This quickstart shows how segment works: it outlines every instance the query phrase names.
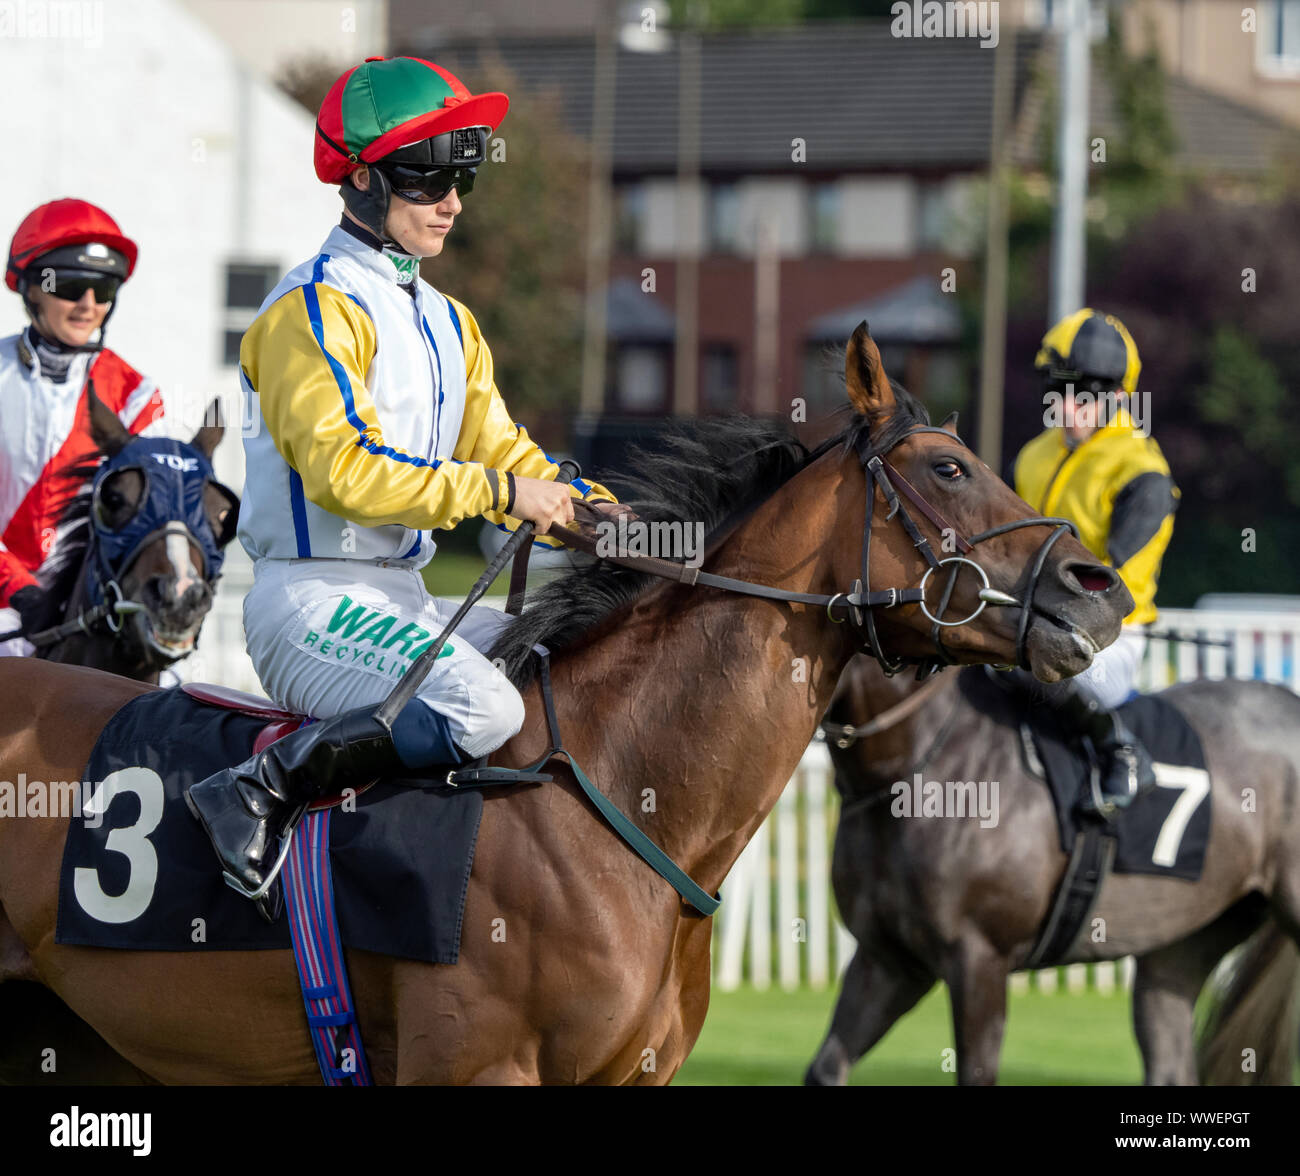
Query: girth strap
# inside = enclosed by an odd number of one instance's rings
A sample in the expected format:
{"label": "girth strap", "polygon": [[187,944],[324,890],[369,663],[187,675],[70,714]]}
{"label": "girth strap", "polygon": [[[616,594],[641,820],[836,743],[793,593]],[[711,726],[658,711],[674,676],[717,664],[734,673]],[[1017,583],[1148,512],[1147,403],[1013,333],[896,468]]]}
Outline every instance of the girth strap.
{"label": "girth strap", "polygon": [[685,902],[704,916],[713,915],[722,899],[708,894],[650,838],[597,789],[570,753],[563,748],[552,698],[549,665],[549,651],[538,645],[534,649],[539,659],[539,683],[545,707],[552,747],[526,771],[536,771],[558,756],[562,756],[568,764],[583,793],[614,830],[642,860],[673,886]]}

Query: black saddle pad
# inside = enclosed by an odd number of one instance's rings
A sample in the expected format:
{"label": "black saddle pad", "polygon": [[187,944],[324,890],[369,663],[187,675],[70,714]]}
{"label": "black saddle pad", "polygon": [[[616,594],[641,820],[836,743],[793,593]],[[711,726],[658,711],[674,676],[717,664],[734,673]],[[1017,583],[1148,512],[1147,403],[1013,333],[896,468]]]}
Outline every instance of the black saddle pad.
{"label": "black saddle pad", "polygon": [[[1158,787],[1137,800],[1112,823],[1118,838],[1112,872],[1173,877],[1194,881],[1201,876],[1213,816],[1210,779],[1200,738],[1178,709],[1156,694],[1139,697],[1119,708],[1122,716],[1150,753],[1156,767]],[[981,668],[962,672],[962,683],[981,709],[995,709],[1016,724],[1025,723],[1032,734],[1032,748],[1026,748],[1029,769],[1045,776],[1055,806],[1062,850],[1072,851],[1082,817],[1075,808],[1087,785],[1088,763],[1076,740],[1062,729],[1048,706],[1031,705],[992,682]]]}
{"label": "black saddle pad", "polygon": [[[248,757],[266,720],[197,702],[179,688],[140,695],[115,714],[98,738],[85,774],[89,789],[108,800],[102,817],[88,811],[70,821],[61,869],[56,935],[58,943],[141,950],[290,949],[288,918],[268,926],[251,903],[225,885],[211,844],[182,801],[189,785]],[[462,914],[482,809],[482,796],[476,789],[419,789],[380,783],[331,815],[330,846],[337,914],[344,946],[433,963],[457,962]]]}

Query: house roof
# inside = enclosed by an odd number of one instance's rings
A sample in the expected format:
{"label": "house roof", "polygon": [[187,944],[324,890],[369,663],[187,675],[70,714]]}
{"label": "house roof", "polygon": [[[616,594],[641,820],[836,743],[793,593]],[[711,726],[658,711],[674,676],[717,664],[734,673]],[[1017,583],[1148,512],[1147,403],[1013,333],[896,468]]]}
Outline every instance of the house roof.
{"label": "house roof", "polygon": [[805,331],[806,338],[813,341],[825,340],[838,342],[850,337],[860,322],[867,321],[873,338],[881,342],[904,344],[929,344],[954,343],[960,339],[962,326],[960,313],[952,296],[942,293],[931,275],[920,275],[872,299],[852,304],[823,314],[810,321]]}
{"label": "house roof", "polygon": [[[821,22],[791,29],[715,32],[702,37],[700,57],[701,159],[703,168],[747,172],[789,170],[794,138],[806,141],[806,170],[869,170],[918,167],[979,168],[987,159],[994,53],[970,38],[911,40],[893,38],[887,22]],[[591,37],[538,37],[409,46],[408,51],[433,58],[472,78],[498,59],[526,90],[550,90],[559,96],[570,130],[589,137],[595,67]],[[617,50],[614,165],[620,171],[675,171],[678,163],[678,50],[675,42],[660,54]],[[1017,52],[1021,82],[1027,79],[1032,47],[1026,43]]]}
{"label": "house roof", "polygon": [[675,315],[652,296],[643,292],[639,283],[632,278],[624,277],[612,281],[607,290],[607,334],[622,341],[655,343],[671,341],[675,335]]}
{"label": "house roof", "polygon": [[[703,172],[755,173],[781,171],[981,170],[987,165],[995,52],[973,38],[895,38],[887,21],[813,22],[796,28],[723,31],[706,34],[700,40],[700,158]],[[471,86],[498,62],[527,90],[556,94],[570,132],[590,137],[595,50],[591,36],[542,36],[466,40],[406,46],[404,50],[435,59],[471,79]],[[1278,153],[1300,142],[1300,134],[1279,120],[1169,76],[1165,89],[1183,165],[1220,172],[1251,173],[1267,168]],[[675,173],[678,163],[678,45],[670,40],[662,53],[617,51],[613,163],[616,174]],[[1051,108],[1043,92],[1051,84],[1052,48],[1038,32],[1020,32],[1015,42],[1015,156],[1022,165],[1042,165],[1039,127]],[[1093,128],[1102,135],[1117,129],[1103,72],[1093,68]],[[791,164],[792,140],[806,142],[805,163]]]}

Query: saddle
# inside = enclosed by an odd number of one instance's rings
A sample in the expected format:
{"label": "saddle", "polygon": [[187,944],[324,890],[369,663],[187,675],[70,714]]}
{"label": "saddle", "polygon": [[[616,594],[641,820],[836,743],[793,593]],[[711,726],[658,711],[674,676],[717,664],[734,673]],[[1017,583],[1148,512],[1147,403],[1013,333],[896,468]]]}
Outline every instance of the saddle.
{"label": "saddle", "polygon": [[1062,729],[1045,707],[1030,707],[978,669],[963,672],[958,682],[973,704],[1016,730],[1024,770],[1047,786],[1056,813],[1060,846],[1070,859],[1045,923],[1025,967],[1047,967],[1065,955],[1089,916],[1107,873],[1145,874],[1196,882],[1202,873],[1212,820],[1211,785],[1200,738],[1178,709],[1158,695],[1139,696],[1120,707],[1125,722],[1150,753],[1156,770],[1157,788],[1137,798],[1112,821],[1079,810],[1078,801],[1087,786],[1092,763],[1071,733]]}

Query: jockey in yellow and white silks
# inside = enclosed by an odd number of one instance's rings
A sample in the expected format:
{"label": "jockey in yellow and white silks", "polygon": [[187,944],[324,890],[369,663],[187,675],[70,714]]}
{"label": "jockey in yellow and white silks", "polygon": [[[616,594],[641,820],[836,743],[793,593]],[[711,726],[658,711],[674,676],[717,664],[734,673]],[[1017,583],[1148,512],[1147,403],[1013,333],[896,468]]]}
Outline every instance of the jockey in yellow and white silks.
{"label": "jockey in yellow and white silks", "polygon": [[475,607],[448,641],[434,668],[390,729],[372,713],[455,611],[427,594],[418,571],[436,551],[431,532],[479,516],[506,527],[530,518],[540,535],[573,519],[572,497],[615,502],[604,487],[582,481],[556,485],[557,464],[511,418],[494,380],[491,353],[470,311],[418,277],[419,259],[438,255],[508,101],[502,94],[471,95],[447,70],[416,58],[373,59],[341,76],[325,99],[317,125],[316,171],[321,180],[340,184],[346,212],[317,255],[293,269],[270,294],[241,342],[240,373],[254,428],[244,441],[248,467],[238,535],[256,565],[244,612],[249,655],[267,692],[277,703],[321,720],[189,790],[187,801],[212,840],[231,886],[254,898],[268,893],[299,807],[315,798],[381,775],[410,774],[488,754],[520,729],[523,702],[512,684],[482,654],[504,614]]}
{"label": "jockey in yellow and white silks", "polygon": [[1074,521],[1084,545],[1118,572],[1136,603],[1118,640],[1096,654],[1088,670],[1049,689],[1034,686],[1036,695],[1053,706],[1066,723],[1089,737],[1102,763],[1098,807],[1104,812],[1125,806],[1155,781],[1149,758],[1114,710],[1131,695],[1146,642],[1144,627],[1156,619],[1155,595],[1160,564],[1171,537],[1179,493],[1159,445],[1134,418],[1133,405],[1141,365],[1137,347],[1125,326],[1116,318],[1085,307],[1063,318],[1046,333],[1034,364],[1043,380],[1047,429],[1024,446],[1015,463],[1016,492],[1041,513]]}

